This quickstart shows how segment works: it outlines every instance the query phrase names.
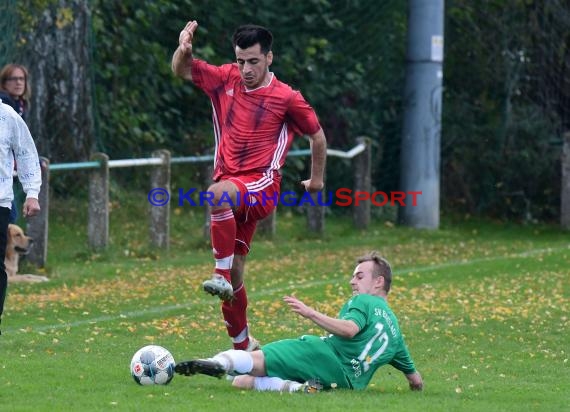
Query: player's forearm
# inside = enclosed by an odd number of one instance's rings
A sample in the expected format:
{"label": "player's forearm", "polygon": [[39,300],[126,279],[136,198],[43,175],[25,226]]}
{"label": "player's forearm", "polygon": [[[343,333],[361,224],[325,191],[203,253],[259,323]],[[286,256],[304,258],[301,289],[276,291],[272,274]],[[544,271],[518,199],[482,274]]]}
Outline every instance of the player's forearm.
{"label": "player's forearm", "polygon": [[357,325],[352,321],[334,318],[328,316],[308,306],[294,296],[284,296],[284,301],[288,304],[292,311],[305,318],[310,320],[320,327],[326,330],[326,331],[335,335],[347,338],[352,338],[359,330]]}
{"label": "player's forearm", "polygon": [[345,338],[352,338],[357,334],[359,330],[357,325],[352,321],[335,318],[330,317],[326,315],[316,311],[307,317],[317,325],[324,329],[328,332],[334,335]]}
{"label": "player's forearm", "polygon": [[187,80],[191,80],[192,59],[193,59],[191,50],[186,51],[184,54],[179,46],[173,55],[171,66],[173,73],[177,76]]}
{"label": "player's forearm", "polygon": [[326,138],[322,129],[315,134],[311,136],[311,157],[312,161],[311,168],[311,180],[314,181],[324,182],[324,177],[326,161],[327,147]]}

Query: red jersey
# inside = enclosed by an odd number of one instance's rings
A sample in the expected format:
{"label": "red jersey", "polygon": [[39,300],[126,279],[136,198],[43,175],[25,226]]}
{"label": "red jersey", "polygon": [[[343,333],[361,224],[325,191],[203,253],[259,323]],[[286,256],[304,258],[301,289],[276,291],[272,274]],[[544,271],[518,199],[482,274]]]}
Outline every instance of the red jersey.
{"label": "red jersey", "polygon": [[215,144],[214,180],[224,177],[262,173],[269,179],[276,178],[278,174],[274,173],[282,167],[295,135],[314,134],[321,128],[314,110],[305,100],[299,91],[293,89],[273,76],[269,85],[252,90],[247,90],[241,79],[237,64],[227,64],[220,66],[215,66],[198,59],[193,59],[192,68],[192,79],[195,85],[204,91],[212,101]]}

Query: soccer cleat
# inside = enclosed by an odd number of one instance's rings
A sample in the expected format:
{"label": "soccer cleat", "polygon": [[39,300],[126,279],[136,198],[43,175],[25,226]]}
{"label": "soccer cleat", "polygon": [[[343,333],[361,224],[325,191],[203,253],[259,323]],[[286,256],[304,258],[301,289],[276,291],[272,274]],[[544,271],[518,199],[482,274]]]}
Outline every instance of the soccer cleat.
{"label": "soccer cleat", "polygon": [[300,392],[311,394],[320,392],[323,388],[323,386],[318,379],[311,379],[303,384],[299,389]]}
{"label": "soccer cleat", "polygon": [[213,360],[203,359],[197,359],[195,360],[185,361],[177,363],[175,367],[175,372],[179,374],[187,376],[191,376],[197,374],[202,374],[207,375],[218,378],[222,378],[226,373],[226,371],[222,365],[218,362]]}
{"label": "soccer cleat", "polygon": [[249,342],[247,348],[244,350],[247,352],[251,352],[256,351],[261,349],[261,345],[259,341],[253,337],[251,336],[249,336]]}
{"label": "soccer cleat", "polygon": [[234,298],[233,292],[233,288],[230,282],[221,275],[214,273],[212,276],[212,278],[203,282],[203,287],[204,291],[212,295],[217,296],[221,299],[225,301],[230,301]]}

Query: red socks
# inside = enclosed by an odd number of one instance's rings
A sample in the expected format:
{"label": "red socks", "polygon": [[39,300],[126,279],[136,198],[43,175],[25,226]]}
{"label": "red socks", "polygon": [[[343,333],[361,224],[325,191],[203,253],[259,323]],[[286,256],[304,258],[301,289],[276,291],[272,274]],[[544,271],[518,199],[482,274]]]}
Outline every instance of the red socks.
{"label": "red socks", "polygon": [[227,280],[231,282],[230,270],[232,266],[234,252],[236,232],[236,224],[233,212],[230,208],[213,211],[211,215],[211,222],[210,231],[214,257],[216,261],[216,267],[215,272],[224,276]]}
{"label": "red socks", "polygon": [[[211,215],[211,225],[210,227],[213,252],[216,263],[215,272],[223,276],[231,283],[231,276],[230,271],[233,263],[236,233],[236,224],[233,212],[230,208],[213,211]],[[234,298],[232,302],[222,301],[222,311],[228,333],[234,343],[234,349],[246,350],[249,343],[246,312],[248,302],[245,288],[242,283],[234,292]]]}
{"label": "red socks", "polygon": [[228,333],[234,343],[234,349],[246,350],[249,343],[246,311],[248,303],[246,291],[244,286],[242,283],[234,292],[234,300],[230,302],[224,301],[222,304],[222,311]]}

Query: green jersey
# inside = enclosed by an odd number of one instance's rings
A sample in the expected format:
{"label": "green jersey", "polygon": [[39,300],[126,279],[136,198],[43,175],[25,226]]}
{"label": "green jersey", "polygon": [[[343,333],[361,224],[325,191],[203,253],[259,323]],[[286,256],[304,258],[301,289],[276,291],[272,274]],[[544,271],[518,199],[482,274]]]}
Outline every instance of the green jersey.
{"label": "green jersey", "polygon": [[263,346],[267,375],[301,383],[313,379],[318,379],[325,389],[335,388],[365,389],[375,371],[381,366],[388,364],[407,374],[415,372],[415,367],[400,332],[397,320],[384,299],[371,295],[362,294],[354,296],[342,307],[339,318],[355,322],[360,331],[351,339],[343,338],[333,335],[322,337],[305,335],[298,339],[287,339],[273,342]]}
{"label": "green jersey", "polygon": [[371,295],[361,294],[353,297],[344,305],[340,312],[339,318],[355,322],[360,331],[351,339],[330,335],[324,341],[333,349],[342,365],[346,377],[354,389],[364,389],[368,384],[376,370],[383,365],[389,364],[406,374],[414,373],[416,370],[412,359],[401,334],[397,319],[384,298]]}

